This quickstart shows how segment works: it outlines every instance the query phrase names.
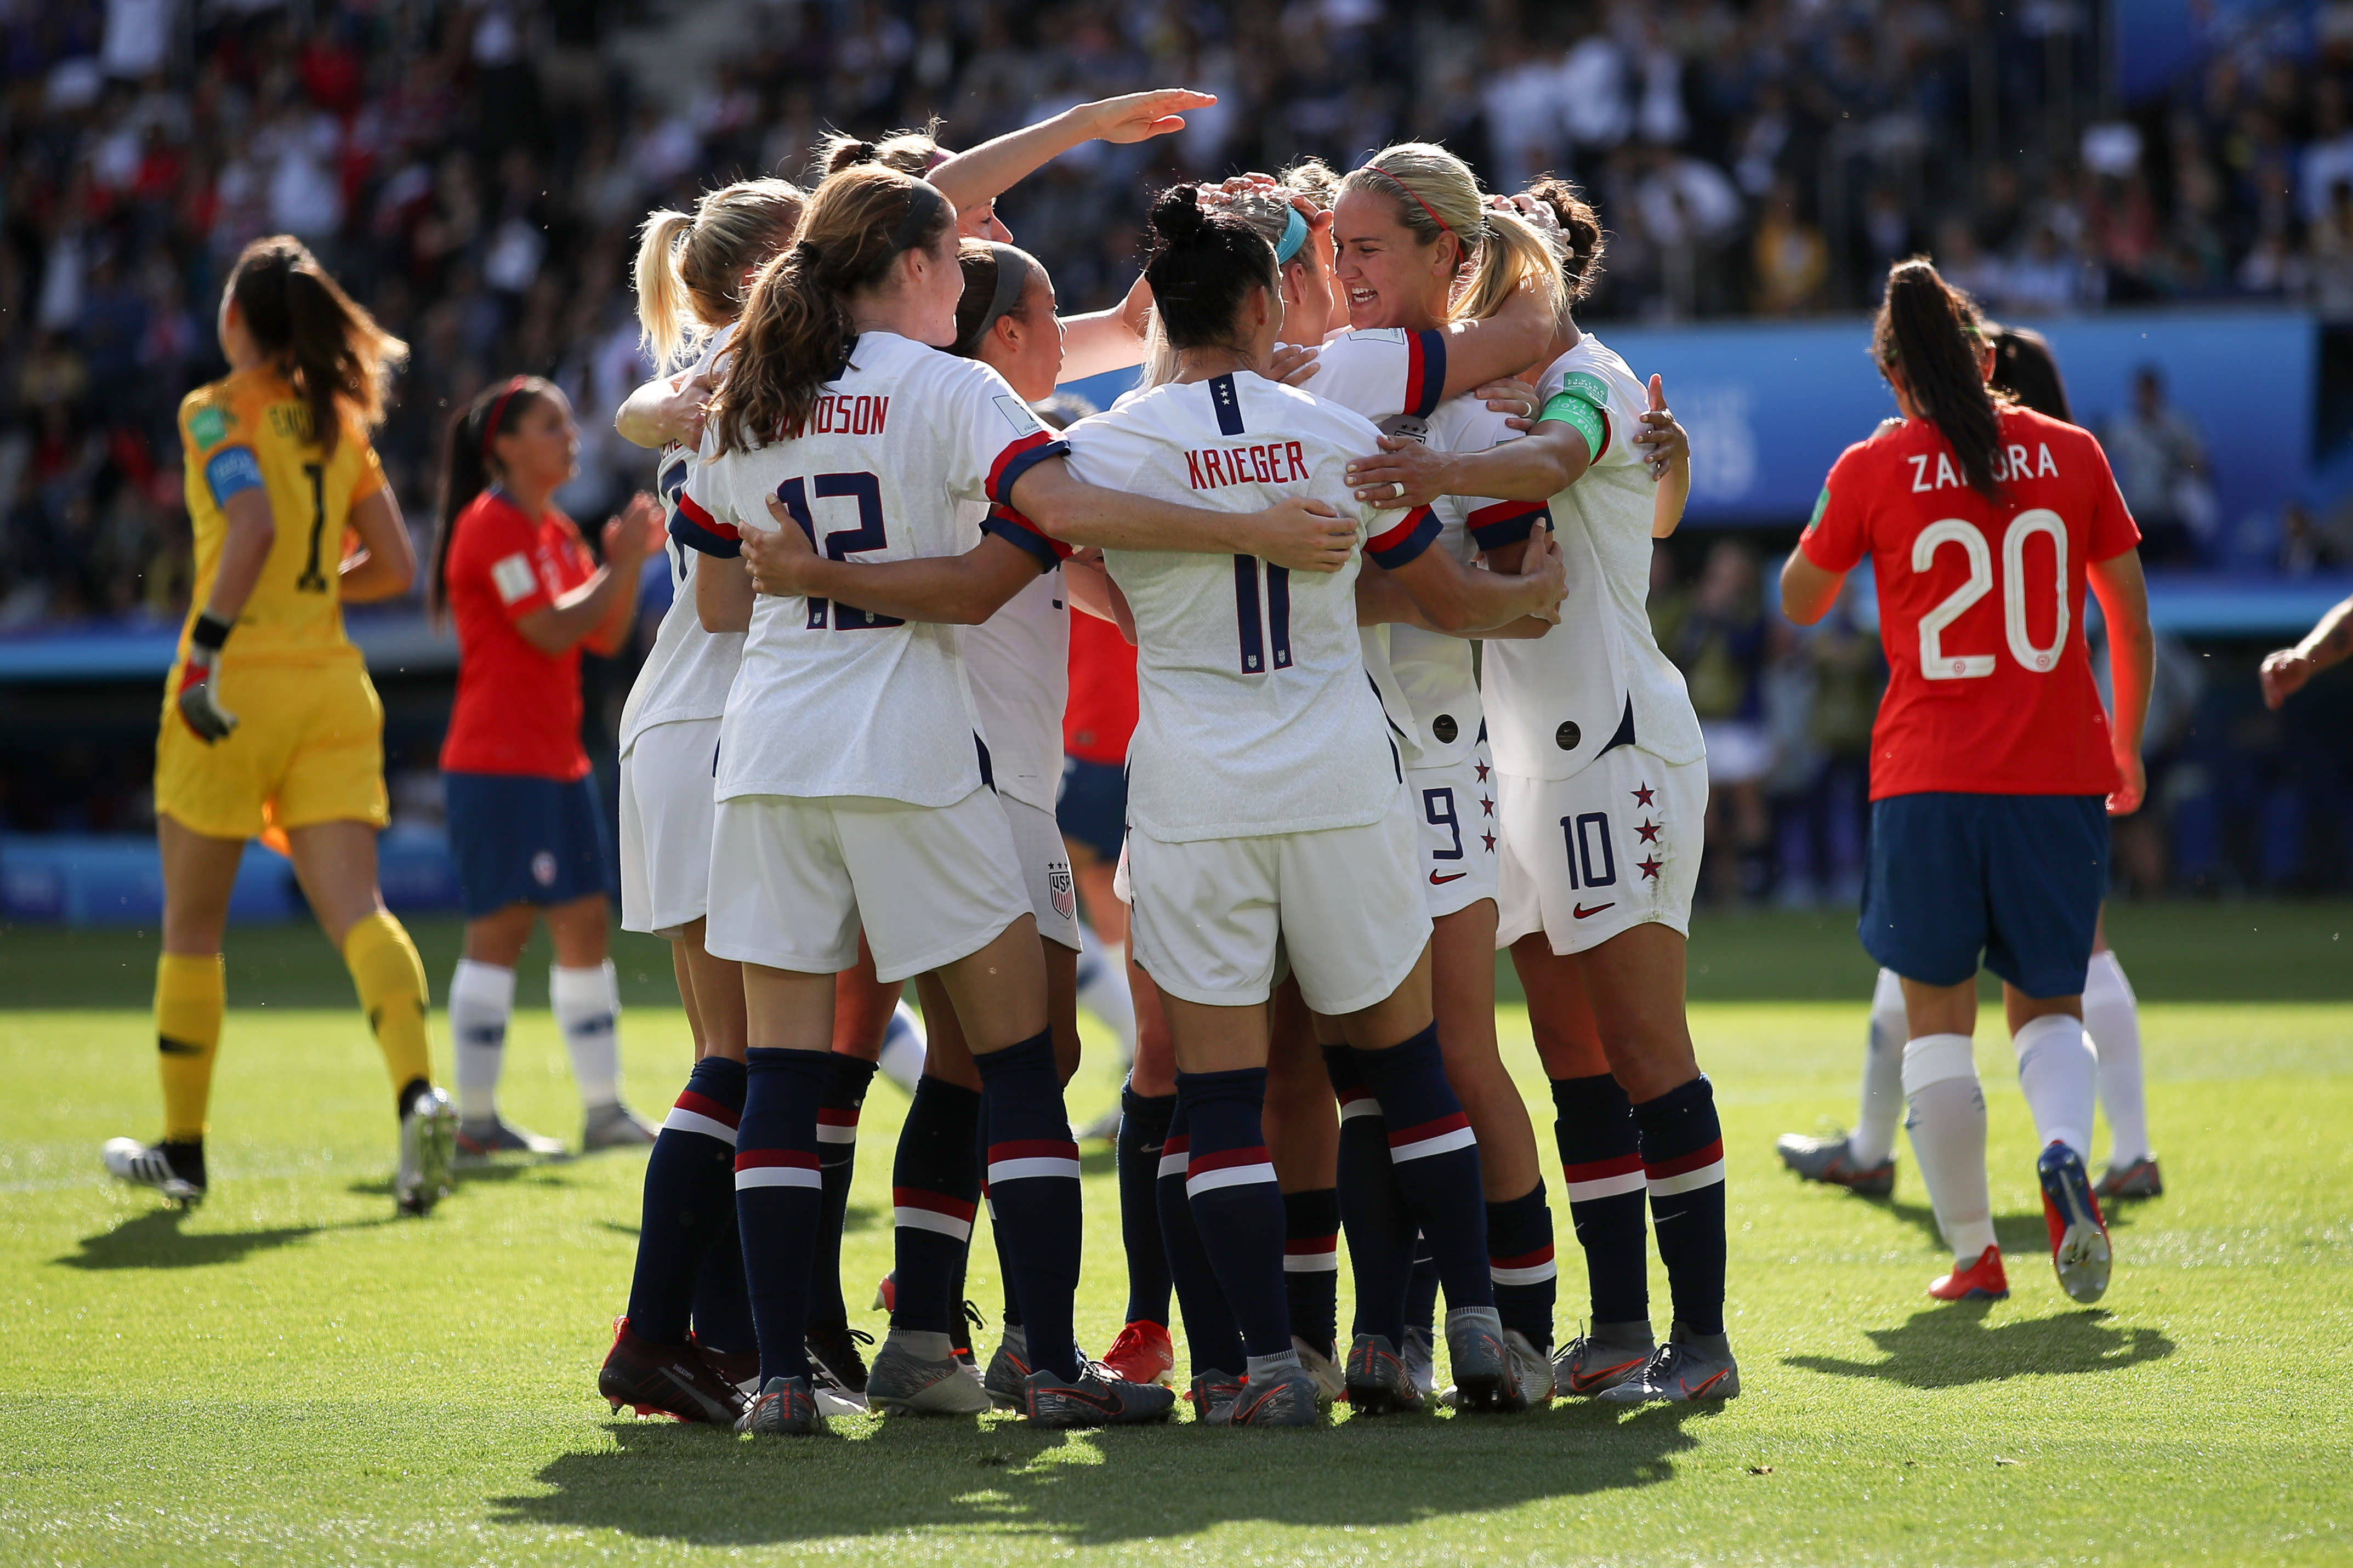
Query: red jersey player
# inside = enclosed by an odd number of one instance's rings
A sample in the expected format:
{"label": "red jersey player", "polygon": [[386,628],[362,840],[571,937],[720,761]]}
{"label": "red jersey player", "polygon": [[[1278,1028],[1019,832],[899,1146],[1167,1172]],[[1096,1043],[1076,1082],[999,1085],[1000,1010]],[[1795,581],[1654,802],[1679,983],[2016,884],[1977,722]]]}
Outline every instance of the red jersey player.
{"label": "red jersey player", "polygon": [[[2008,1293],[1990,1218],[1984,1153],[1986,1117],[1971,1052],[1978,957],[2001,978],[2023,1085],[2043,1150],[2037,1165],[2060,1284],[2077,1301],[2097,1300],[2109,1281],[2110,1243],[2086,1174],[2096,1063],[2082,1026],[2081,996],[2106,877],[2108,837],[2102,814],[2136,810],[2145,782],[2138,753],[2152,660],[2137,534],[2096,440],[2079,428],[1999,400],[1986,384],[1992,356],[1973,307],[1922,260],[1894,268],[1874,330],[1874,353],[1905,417],[1841,455],[1782,578],[1784,611],[1802,625],[1820,618],[1853,565],[1873,558],[1891,680],[1873,735],[1873,843],[1860,935],[1873,957],[1902,977],[1909,1025],[1903,1075],[1915,1152],[1956,1267],[1929,1288],[1941,1300]],[[2109,725],[2094,684],[2081,624],[2087,580],[2104,609],[2115,652],[2116,723]]]}

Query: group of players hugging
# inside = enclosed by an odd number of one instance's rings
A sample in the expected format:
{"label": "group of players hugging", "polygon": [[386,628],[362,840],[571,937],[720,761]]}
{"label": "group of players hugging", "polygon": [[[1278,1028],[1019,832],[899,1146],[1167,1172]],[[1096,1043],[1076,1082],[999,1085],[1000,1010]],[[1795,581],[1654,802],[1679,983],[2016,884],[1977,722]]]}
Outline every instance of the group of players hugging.
{"label": "group of players hugging", "polygon": [[[185,1202],[199,1198],[228,886],[248,837],[280,842],[348,964],[397,1089],[400,1205],[423,1213],[463,1160],[556,1146],[503,1120],[494,1094],[519,952],[543,916],[556,955],[549,993],[586,1103],[586,1146],[650,1142],[637,1268],[597,1388],[615,1405],[772,1435],[818,1432],[832,1412],[1020,1413],[1053,1428],[1166,1420],[1176,1403],[1170,1295],[1181,1308],[1195,1421],[1309,1426],[1336,1399],[1356,1414],[1731,1398],[1723,1141],[1684,1016],[1685,944],[1708,796],[1702,729],[1645,613],[1653,545],[1683,515],[1689,447],[1662,395],[1573,318],[1602,266],[1602,226],[1565,181],[1497,197],[1440,146],[1392,145],[1343,176],[1320,163],[1156,195],[1137,287],[1115,310],[1058,318],[1052,279],[997,220],[993,198],[1066,148],[1174,131],[1205,96],[1173,89],[1101,101],[952,156],[923,134],[831,144],[816,189],[756,179],[649,218],[638,265],[641,318],[661,370],[619,413],[621,434],[659,452],[657,487],[604,526],[600,563],[551,499],[575,471],[578,437],[563,392],[528,375],[492,385],[453,418],[427,601],[457,623],[462,667],[443,772],[468,924],[450,997],[458,1100],[430,1082],[422,965],[375,889],[374,832],[386,821],[377,703],[339,606],[406,591],[417,565],[367,440],[401,350],[290,239],[248,247],[220,304],[228,376],[189,395],[181,414],[199,587],[164,711],[155,793],[169,903],[156,996],[165,1136],[108,1145],[110,1169]],[[2038,401],[1968,300],[1917,259],[1891,270],[1873,349],[1902,415],[1841,457],[1781,580],[1781,608],[1808,624],[1872,561],[1891,679],[1875,733],[1864,945],[1884,967],[1875,1133],[1783,1144],[1800,1173],[1869,1190],[1892,1173],[1891,1060],[1936,1213],[1957,1259],[1937,1297],[2004,1295],[1971,1042],[1980,956],[2005,982],[2060,1284],[2078,1301],[2106,1289],[2111,1248],[2086,1163],[2099,1063],[2082,1016],[2108,857],[2105,815],[2136,806],[2151,654],[2135,531],[2095,441]],[[1073,608],[1134,643],[1137,706],[1117,874],[1140,1036],[1115,1129],[1128,1322],[1099,1361],[1077,1348],[1082,1166],[1062,1090],[1077,1064],[1081,921],[1056,808]],[[890,1332],[867,1364],[841,1298],[839,1250],[860,1106],[911,977],[928,1039],[894,1160]],[[668,937],[698,1059],[659,1131],[621,1104],[606,900],[617,879],[626,927]],[[1555,1226],[1533,1122],[1497,1049],[1493,954],[1508,947],[1525,993],[1588,1291],[1585,1332],[1555,1349]],[[653,556],[674,591],[623,718],[618,879],[580,740],[579,649],[619,647]],[[965,1258],[985,1203],[1005,1284],[1004,1331],[984,1371],[971,1349]],[[1060,383],[1141,363],[1136,391],[1059,429],[1040,420]],[[2087,582],[2106,617],[2114,718],[2102,707],[2083,630]],[[1672,1294],[1671,1331],[1652,1334],[1645,1208]],[[2144,1130],[2110,1174],[2154,1189]],[[1356,1288],[1350,1334],[1337,1332],[1341,1235]]]}

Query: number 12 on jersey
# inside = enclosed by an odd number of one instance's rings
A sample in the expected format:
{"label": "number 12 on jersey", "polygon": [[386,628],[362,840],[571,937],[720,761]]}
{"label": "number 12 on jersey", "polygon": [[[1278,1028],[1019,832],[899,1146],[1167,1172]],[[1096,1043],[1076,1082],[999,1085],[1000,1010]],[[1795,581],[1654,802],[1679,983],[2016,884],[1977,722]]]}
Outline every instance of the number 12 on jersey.
{"label": "number 12 on jersey", "polygon": [[[819,544],[829,560],[843,561],[852,554],[882,550],[889,544],[877,477],[870,472],[820,474],[808,480],[797,476],[783,481],[776,489],[779,500],[813,544]],[[810,597],[807,624],[808,629],[825,629],[830,616],[831,629],[846,631],[901,626],[904,620]],[[858,507],[859,526],[828,532],[820,542],[809,500],[812,492],[817,499],[854,498]]]}

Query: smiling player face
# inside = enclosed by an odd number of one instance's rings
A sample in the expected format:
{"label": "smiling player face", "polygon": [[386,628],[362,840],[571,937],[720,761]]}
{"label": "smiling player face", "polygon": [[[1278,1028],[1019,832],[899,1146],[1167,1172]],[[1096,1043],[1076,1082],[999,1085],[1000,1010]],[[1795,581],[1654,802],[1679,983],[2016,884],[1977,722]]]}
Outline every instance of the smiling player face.
{"label": "smiling player face", "polygon": [[1422,330],[1437,325],[1443,316],[1453,276],[1455,249],[1442,236],[1435,245],[1422,246],[1398,217],[1395,203],[1375,193],[1351,189],[1342,195],[1335,210],[1333,229],[1335,249],[1335,279],[1352,330],[1398,328]]}

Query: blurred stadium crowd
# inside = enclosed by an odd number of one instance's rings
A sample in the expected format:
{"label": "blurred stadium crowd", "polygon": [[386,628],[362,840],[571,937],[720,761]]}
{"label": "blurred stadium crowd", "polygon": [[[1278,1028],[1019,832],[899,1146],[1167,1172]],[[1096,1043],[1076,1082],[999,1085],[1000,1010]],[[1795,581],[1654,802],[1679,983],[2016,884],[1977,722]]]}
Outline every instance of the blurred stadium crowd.
{"label": "blurred stadium crowd", "polygon": [[[414,528],[427,525],[442,420],[488,379],[522,370],[551,374],[580,407],[584,468],[561,503],[596,517],[650,472],[611,432],[609,412],[643,374],[627,277],[636,224],[729,176],[765,171],[803,178],[807,150],[831,126],[869,133],[943,116],[947,142],[963,147],[1078,101],[1139,86],[1188,84],[1221,96],[1178,137],[1067,154],[1004,203],[1016,236],[1051,266],[1066,311],[1107,304],[1129,284],[1145,191],[1158,183],[1319,154],[1344,161],[1403,135],[1445,140],[1500,188],[1551,168],[1588,184],[1614,237],[1595,320],[1787,315],[1861,309],[1889,259],[1924,249],[2006,320],[2125,302],[2266,298],[2353,316],[2353,0],[2331,0],[2309,26],[2249,30],[2152,100],[2120,106],[2105,67],[2110,7],[2083,0],[0,0],[0,630],[93,620],[176,622],[191,576],[173,412],[185,389],[220,373],[211,319],[222,269],[253,236],[298,233],[414,352],[379,448]],[[1781,731],[1762,773],[1720,785],[1716,898],[1848,896],[1859,864],[1862,749],[1880,677],[1873,637],[1849,619],[1802,639],[1761,608],[1756,551],[1697,538],[1662,568],[1661,628],[1706,714]],[[2153,495],[2195,505],[2196,432],[2145,428]],[[2330,545],[2289,525],[2302,567],[2329,563]],[[2237,857],[2242,881],[2272,879],[2260,843]]]}

